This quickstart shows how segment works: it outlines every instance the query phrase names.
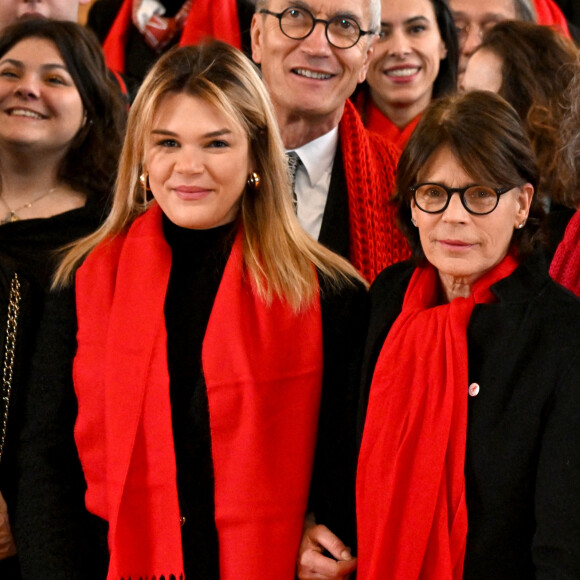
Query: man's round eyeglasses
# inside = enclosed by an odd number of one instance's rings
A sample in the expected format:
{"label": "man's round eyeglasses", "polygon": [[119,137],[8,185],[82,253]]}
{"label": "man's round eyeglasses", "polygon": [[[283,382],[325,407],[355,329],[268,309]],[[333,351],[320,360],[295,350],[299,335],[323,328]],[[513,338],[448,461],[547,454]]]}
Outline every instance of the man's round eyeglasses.
{"label": "man's round eyeglasses", "polygon": [[426,213],[435,214],[444,212],[447,208],[454,193],[458,194],[462,204],[469,213],[476,215],[485,215],[494,211],[499,203],[500,196],[514,188],[512,187],[495,188],[478,185],[472,185],[462,188],[449,188],[441,184],[435,183],[422,183],[408,187],[413,194],[414,201],[419,209]]}
{"label": "man's round eyeglasses", "polygon": [[353,17],[337,15],[329,20],[315,18],[309,10],[301,7],[288,7],[284,11],[277,13],[262,8],[259,13],[273,16],[279,20],[280,30],[286,36],[295,40],[302,40],[309,36],[313,31],[317,23],[324,23],[326,37],[330,45],[340,49],[345,49],[353,47],[363,35],[373,34],[373,32],[362,30],[358,22]]}

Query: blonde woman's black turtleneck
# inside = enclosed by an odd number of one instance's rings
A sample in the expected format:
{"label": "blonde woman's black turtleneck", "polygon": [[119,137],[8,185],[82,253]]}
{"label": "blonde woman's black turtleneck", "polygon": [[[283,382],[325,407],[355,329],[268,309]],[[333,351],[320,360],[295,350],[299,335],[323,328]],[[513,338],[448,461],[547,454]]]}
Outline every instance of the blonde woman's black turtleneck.
{"label": "blonde woman's black turtleneck", "polygon": [[165,304],[165,312],[170,393],[177,472],[177,485],[181,515],[186,518],[182,528],[184,566],[186,578],[205,580],[219,579],[219,549],[214,514],[214,484],[207,390],[201,367],[202,344],[211,311],[235,235],[235,224],[230,224],[207,230],[192,230],[178,227],[164,216],[163,223],[164,234],[172,250],[172,262]]}

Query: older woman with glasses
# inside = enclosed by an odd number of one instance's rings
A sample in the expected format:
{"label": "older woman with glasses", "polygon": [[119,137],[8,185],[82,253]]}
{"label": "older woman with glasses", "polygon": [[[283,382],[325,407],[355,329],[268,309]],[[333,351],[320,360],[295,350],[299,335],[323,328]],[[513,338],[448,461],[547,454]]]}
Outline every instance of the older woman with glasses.
{"label": "older woman with glasses", "polygon": [[[550,279],[539,244],[539,219],[543,210],[534,193],[538,178],[533,152],[513,108],[493,93],[475,92],[443,99],[428,108],[401,157],[398,169],[396,201],[400,223],[413,249],[413,261],[395,264],[380,274],[371,287],[371,321],[363,365],[365,419],[357,472],[358,579],[479,578],[580,578],[580,503],[577,492],[580,487],[580,301]],[[320,564],[324,557],[311,550],[310,557]],[[303,574],[302,578],[325,577]]]}

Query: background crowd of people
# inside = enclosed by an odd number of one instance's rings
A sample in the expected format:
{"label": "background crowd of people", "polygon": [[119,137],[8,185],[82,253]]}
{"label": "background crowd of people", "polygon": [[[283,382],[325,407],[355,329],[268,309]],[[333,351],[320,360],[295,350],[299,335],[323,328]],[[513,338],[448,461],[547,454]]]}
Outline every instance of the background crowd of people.
{"label": "background crowd of people", "polygon": [[580,578],[580,136],[580,18],[573,3],[545,0],[2,0],[0,7],[0,419],[0,578],[8,580],[247,579],[546,579]]}

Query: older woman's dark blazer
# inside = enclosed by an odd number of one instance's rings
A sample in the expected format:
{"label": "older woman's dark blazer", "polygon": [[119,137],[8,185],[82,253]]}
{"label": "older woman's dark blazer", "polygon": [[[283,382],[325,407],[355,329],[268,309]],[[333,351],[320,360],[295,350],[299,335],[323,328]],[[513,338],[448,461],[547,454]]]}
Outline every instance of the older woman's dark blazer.
{"label": "older woman's dark blazer", "polygon": [[[512,275],[493,286],[497,303],[476,305],[468,327],[469,384],[475,382],[480,385],[479,395],[469,398],[465,474],[469,526],[464,574],[465,579],[513,579],[524,578],[553,579],[580,579],[580,301],[548,277],[546,266],[541,256],[531,256]],[[376,361],[389,329],[401,310],[405,292],[414,268],[413,263],[405,262],[389,267],[376,280],[371,289],[371,322],[363,366],[363,399],[359,416],[359,431],[363,424],[370,385]]]}

